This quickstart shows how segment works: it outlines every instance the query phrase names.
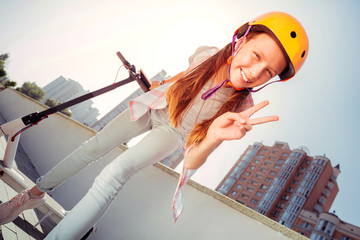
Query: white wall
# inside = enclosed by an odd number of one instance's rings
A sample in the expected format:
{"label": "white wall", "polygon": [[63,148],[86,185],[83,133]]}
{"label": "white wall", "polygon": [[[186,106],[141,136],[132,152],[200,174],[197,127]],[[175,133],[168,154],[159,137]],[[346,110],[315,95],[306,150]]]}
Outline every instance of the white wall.
{"label": "white wall", "polygon": [[[184,190],[185,202],[184,212],[176,224],[173,223],[171,211],[171,202],[177,183],[176,173],[157,163],[156,167],[150,166],[135,175],[128,183],[120,193],[111,208],[97,225],[97,230],[91,239],[129,239],[133,240],[140,239],[207,239],[306,239],[292,231],[228,198],[196,184],[186,186]],[[20,141],[39,173],[43,174],[84,141],[94,135],[94,131],[70,119],[56,113],[23,134]],[[53,196],[65,209],[71,209],[75,204],[87,191],[95,177],[104,166],[122,152],[122,148],[117,148],[103,158],[75,176],[54,191]],[[9,121],[36,111],[45,110],[44,106],[12,90],[8,89],[0,92],[0,113]]]}
{"label": "white wall", "polygon": [[[40,175],[44,174],[59,162],[63,158],[96,133],[95,131],[61,114],[53,114],[46,119],[22,133],[20,137],[20,143],[32,161],[36,169]],[[90,187],[94,179],[106,164],[112,160],[124,150],[117,148],[98,161],[91,165],[86,169],[67,181],[51,194],[65,209],[71,209],[76,203],[87,191]],[[23,95],[11,89],[7,89],[0,92],[0,111],[4,118],[8,121],[25,116],[31,113],[47,109],[46,106]],[[71,187],[76,185],[76,188]]]}

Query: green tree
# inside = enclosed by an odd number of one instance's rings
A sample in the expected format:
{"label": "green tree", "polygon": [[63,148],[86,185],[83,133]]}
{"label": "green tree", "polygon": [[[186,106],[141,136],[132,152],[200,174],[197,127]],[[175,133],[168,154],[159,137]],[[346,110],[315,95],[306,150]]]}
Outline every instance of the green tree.
{"label": "green tree", "polygon": [[3,78],[7,76],[7,75],[6,71],[2,68],[0,68],[0,78]]}
{"label": "green tree", "polygon": [[58,105],[58,102],[53,99],[49,98],[47,98],[44,103],[46,105],[50,107],[54,107],[54,106]]}
{"label": "green tree", "polygon": [[69,117],[73,116],[72,115],[72,113],[70,109],[68,108],[61,110],[60,112],[68,116]]}
{"label": "green tree", "polygon": [[[44,104],[50,107],[53,107],[58,105],[58,102],[56,100],[50,98],[46,99],[46,100]],[[60,112],[70,117],[72,116],[71,110],[68,108],[61,110]]]}
{"label": "green tree", "polygon": [[[9,57],[8,53],[4,54],[1,54],[0,57],[0,84],[1,82],[4,86],[6,82],[10,81],[7,77],[7,72],[5,70],[5,63],[6,61]],[[16,86],[16,82],[11,82],[8,86],[13,86],[14,83],[15,83]]]}
{"label": "green tree", "polygon": [[30,82],[26,82],[21,86],[23,87],[16,89],[18,90],[22,93],[38,101],[42,100],[45,94],[42,88],[39,87],[35,82],[31,83]]}
{"label": "green tree", "polygon": [[7,74],[5,70],[4,71],[5,66],[5,62],[8,58],[10,56],[6,53],[7,54],[1,54],[0,57],[0,78],[8,76],[7,75]]}
{"label": "green tree", "polygon": [[15,87],[17,84],[17,82],[8,80],[8,82],[7,80],[4,84],[5,87]]}

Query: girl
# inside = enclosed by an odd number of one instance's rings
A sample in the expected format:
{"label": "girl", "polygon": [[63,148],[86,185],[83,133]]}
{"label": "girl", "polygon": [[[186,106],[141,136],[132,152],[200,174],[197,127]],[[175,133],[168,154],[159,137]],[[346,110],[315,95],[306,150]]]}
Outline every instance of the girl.
{"label": "girl", "polygon": [[267,105],[267,101],[252,106],[251,92],[259,91],[252,88],[265,84],[277,74],[282,82],[292,78],[302,65],[307,55],[308,41],[305,31],[299,22],[287,13],[271,12],[258,17],[240,27],[233,36],[233,41],[219,51],[214,48],[200,47],[191,58],[189,69],[164,82],[154,83],[151,91],[131,101],[130,108],[119,115],[97,134],[64,159],[50,171],[37,180],[36,186],[19,194],[9,201],[0,205],[0,223],[3,224],[13,220],[23,210],[33,208],[42,203],[45,192],[49,192],[89,164],[119,145],[144,132],[151,130],[140,142],[123,153],[111,163],[107,165],[96,179],[89,191],[64,219],[56,226],[46,239],[80,239],[101,217],[107,210],[115,197],[126,182],[135,172],[166,157],[181,146],[185,146],[186,151],[183,170],[174,197],[172,208],[175,222],[182,210],[182,187],[195,171],[204,163],[211,152],[224,140],[240,139],[255,125],[278,120],[278,116],[272,116],[250,119],[251,115]]}

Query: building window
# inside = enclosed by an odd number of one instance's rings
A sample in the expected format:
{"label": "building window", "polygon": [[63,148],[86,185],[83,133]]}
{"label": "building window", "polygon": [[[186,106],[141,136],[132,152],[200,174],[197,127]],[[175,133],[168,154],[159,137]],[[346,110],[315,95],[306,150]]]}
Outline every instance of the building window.
{"label": "building window", "polygon": [[250,184],[254,185],[258,185],[258,182],[254,180],[250,180],[250,182],[249,180]]}
{"label": "building window", "polygon": [[241,189],[243,187],[239,184],[238,183],[236,187],[238,188],[236,189]]}
{"label": "building window", "polygon": [[280,212],[281,211],[275,210],[273,214],[274,217],[278,216]]}
{"label": "building window", "polygon": [[259,213],[264,215],[266,212],[265,210],[261,209],[260,209],[256,211],[260,212]]}
{"label": "building window", "polygon": [[242,182],[246,182],[246,178],[242,178],[241,180]]}
{"label": "building window", "polygon": [[322,194],[323,194],[328,197],[330,193],[330,190],[325,188],[322,192]]}
{"label": "building window", "polygon": [[281,202],[277,204],[277,207],[280,208],[284,208],[285,205],[284,202]]}
{"label": "building window", "polygon": [[284,163],[284,160],[283,159],[279,159],[278,162],[280,164]]}
{"label": "building window", "polygon": [[253,170],[255,169],[255,166],[251,166],[250,169]]}
{"label": "building window", "polygon": [[314,207],[314,209],[320,213],[322,212],[322,208],[317,202]]}
{"label": "building window", "polygon": [[279,169],[281,167],[279,165],[275,165],[274,167],[275,169]]}
{"label": "building window", "polygon": [[267,182],[271,182],[272,179],[267,177],[265,180]]}
{"label": "building window", "polygon": [[267,152],[269,150],[265,148],[261,151],[263,152]]}
{"label": "building window", "polygon": [[321,236],[315,233],[312,233],[310,237],[311,240],[319,240]]}
{"label": "building window", "polygon": [[266,168],[262,167],[261,168],[260,166],[259,171],[264,172],[268,171],[267,170]]}
{"label": "building window", "polygon": [[287,153],[284,153],[283,152],[282,157],[286,157],[290,154]]}
{"label": "building window", "polygon": [[262,192],[256,192],[256,196],[262,196]]}
{"label": "building window", "polygon": [[306,222],[303,222],[301,226],[305,229],[310,231],[312,227],[312,225]]}
{"label": "building window", "polygon": [[342,235],[340,239],[341,240],[353,240],[353,239],[347,236],[343,235]]}
{"label": "building window", "polygon": [[327,187],[330,189],[332,189],[334,185],[332,182],[328,182]]}
{"label": "building window", "polygon": [[253,198],[252,197],[251,202],[252,204],[256,204],[258,200]]}
{"label": "building window", "polygon": [[246,176],[250,176],[252,174],[250,172],[246,172],[245,174]]}
{"label": "building window", "polygon": [[262,179],[263,175],[259,174],[260,173],[255,173],[255,175],[254,176],[259,179]]}
{"label": "building window", "polygon": [[291,183],[296,184],[299,182],[297,180],[292,180],[294,181]]}
{"label": "building window", "polygon": [[274,164],[272,162],[264,161],[263,165],[268,166],[272,166]]}
{"label": "building window", "polygon": [[238,193],[236,191],[232,191],[231,195],[232,193],[232,196],[234,196]]}
{"label": "building window", "polygon": [[261,148],[261,147],[260,143],[259,145],[254,144],[252,147],[252,148],[257,150]]}
{"label": "building window", "polygon": [[224,184],[220,187],[219,192],[223,194],[227,194],[227,193],[230,189],[230,187]]}
{"label": "building window", "polygon": [[276,175],[276,172],[272,171],[270,171],[270,175]]}
{"label": "building window", "polygon": [[317,225],[316,230],[318,230],[322,231],[331,236],[332,235],[335,228],[335,224],[332,223],[326,220],[321,219]]}
{"label": "building window", "polygon": [[249,195],[243,193],[242,192],[240,196],[245,199],[248,199],[249,197]]}
{"label": "building window", "polygon": [[281,198],[284,200],[288,200],[289,199],[289,195],[285,195]]}
{"label": "building window", "polygon": [[319,201],[323,206],[326,200],[326,198],[324,196],[320,196]]}
{"label": "building window", "polygon": [[333,174],[330,179],[330,180],[334,182],[335,180],[336,182],[337,177]]}
{"label": "building window", "polygon": [[262,184],[260,187],[260,189],[266,189],[268,187],[266,185]]}
{"label": "building window", "polygon": [[253,192],[254,190],[254,189],[248,186],[246,186],[245,189],[246,190],[250,192]]}
{"label": "building window", "polygon": [[289,228],[290,228],[292,224],[295,219],[296,215],[289,212],[285,211],[282,215],[280,221],[279,219],[279,223]]}

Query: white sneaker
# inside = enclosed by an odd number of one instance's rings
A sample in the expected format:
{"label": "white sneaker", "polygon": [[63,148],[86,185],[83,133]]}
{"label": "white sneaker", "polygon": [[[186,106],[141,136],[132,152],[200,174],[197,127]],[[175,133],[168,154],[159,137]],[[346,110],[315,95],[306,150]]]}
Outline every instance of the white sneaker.
{"label": "white sneaker", "polygon": [[35,208],[39,206],[44,202],[44,198],[45,194],[38,198],[32,198],[30,197],[29,188],[28,190],[24,190],[20,193],[18,194],[10,200],[1,204],[0,205],[0,225],[8,223],[14,220],[19,214],[25,210]]}

